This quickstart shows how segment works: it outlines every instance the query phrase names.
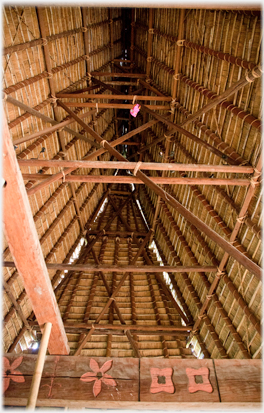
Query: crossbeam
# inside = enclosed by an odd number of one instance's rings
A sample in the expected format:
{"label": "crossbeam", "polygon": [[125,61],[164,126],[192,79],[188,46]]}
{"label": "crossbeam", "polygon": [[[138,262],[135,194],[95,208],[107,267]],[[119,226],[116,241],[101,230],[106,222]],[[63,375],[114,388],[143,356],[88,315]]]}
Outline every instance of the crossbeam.
{"label": "crossbeam", "polygon": [[[115,103],[106,103],[86,102],[67,102],[64,104],[68,107],[88,107],[102,109],[107,109],[111,108],[120,109],[133,109],[134,105],[132,104],[127,104],[123,103],[119,104]],[[170,106],[166,105],[146,105],[147,108],[153,110],[164,110],[168,111],[170,110]]]}
{"label": "crossbeam", "polygon": [[[76,271],[95,272],[101,271],[102,272],[115,272],[122,273],[131,272],[144,273],[151,272],[156,273],[167,272],[171,273],[192,272],[212,272],[217,271],[217,266],[176,266],[178,267],[170,266],[166,266],[146,265],[142,266],[132,265],[106,265],[100,264],[96,265],[90,264],[74,264],[52,263],[46,263],[47,269],[52,270]],[[16,264],[10,261],[3,261],[3,267],[8,267],[15,268]]]}
{"label": "crossbeam", "polygon": [[121,77],[130,78],[137,78],[135,79],[142,78],[142,79],[146,78],[146,74],[138,73],[123,73],[105,72],[91,72],[92,77],[93,76],[102,77],[118,77],[123,78]]}
{"label": "crossbeam", "polygon": [[76,98],[94,99],[98,100],[105,99],[128,100],[132,100],[136,97],[136,101],[164,101],[169,102],[171,101],[171,97],[157,96],[146,96],[138,95],[136,96],[136,94],[132,95],[127,95],[99,94],[85,94],[77,93],[73,94],[65,93],[60,93],[56,94],[57,99],[58,98]]}
{"label": "crossbeam", "polygon": [[[183,185],[216,185],[249,186],[251,181],[252,180],[247,179],[215,178],[187,178],[181,177],[177,178],[171,177],[151,177],[153,183],[160,184]],[[101,175],[67,175],[65,178],[65,182],[84,182],[103,183],[107,183],[144,184],[139,178],[137,178],[130,176],[117,176],[109,175],[105,176]],[[24,180],[44,180],[48,177],[51,177],[55,175],[49,174],[42,175],[38,174],[22,174]]]}
{"label": "crossbeam", "polygon": [[[139,178],[151,189],[166,202],[167,202],[191,223],[203,232],[240,263],[260,279],[262,279],[262,269],[250,259],[244,255],[230,243],[220,236],[201,220],[197,217],[170,195],[157,185],[141,171],[137,170],[134,175]],[[119,161],[126,161],[126,158],[113,148],[111,144],[104,139],[86,124],[86,129],[96,140],[106,150]],[[74,118],[78,118],[75,114],[60,101],[57,102]],[[146,112],[153,114],[154,112],[146,108],[143,104],[142,106]],[[61,177],[66,174],[62,172],[58,174]],[[68,168],[68,173],[71,172],[71,168]],[[79,124],[83,122],[78,119]],[[162,119],[157,119],[164,121],[164,116]],[[48,183],[49,179],[44,182]],[[41,183],[36,186],[40,187]],[[175,124],[171,123],[174,127]]]}
{"label": "crossbeam", "polygon": [[[121,325],[115,324],[101,324],[93,323],[95,324],[79,323],[75,323],[65,322],[64,324],[65,328],[80,329],[86,329],[84,330],[90,329],[93,327],[97,330],[113,330],[111,331],[122,330],[154,332],[161,334],[161,331],[168,333],[171,332],[190,332],[192,328],[190,325],[186,326],[167,326],[157,325],[153,326],[145,325],[134,325],[128,324],[124,325],[120,324]],[[30,326],[34,327],[38,327],[38,322],[29,322]]]}
{"label": "crossbeam", "polygon": [[[18,162],[20,166],[26,166],[28,167],[32,166],[45,167],[65,167],[109,169],[133,169],[138,165],[140,170],[147,170],[178,171],[186,172],[190,171],[195,172],[210,172],[243,173],[250,174],[254,172],[254,168],[250,166],[219,165],[197,164],[165,163],[145,162],[141,162],[140,165],[136,162],[108,161],[89,161],[79,160],[81,161],[63,160],[27,159],[19,159]],[[127,145],[130,142],[126,142]]]}
{"label": "crossbeam", "polygon": [[[5,98],[7,102],[12,103],[12,104],[33,115],[40,118],[46,122],[50,123],[53,125],[60,125],[61,127],[61,123],[56,121],[53,119],[43,114],[23,103],[8,95]],[[85,136],[84,136],[77,132],[71,129],[66,126],[64,126],[64,130],[80,139],[85,141],[89,143],[93,146],[98,147],[98,143],[89,138]]]}

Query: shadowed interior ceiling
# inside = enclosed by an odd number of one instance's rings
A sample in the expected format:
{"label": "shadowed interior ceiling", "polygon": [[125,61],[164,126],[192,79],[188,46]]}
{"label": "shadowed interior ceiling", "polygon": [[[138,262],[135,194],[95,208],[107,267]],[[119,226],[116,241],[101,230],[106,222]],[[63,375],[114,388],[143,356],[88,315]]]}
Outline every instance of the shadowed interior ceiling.
{"label": "shadowed interior ceiling", "polygon": [[[10,155],[10,165],[4,164],[4,183],[3,346],[5,352],[32,352],[46,317],[51,317],[54,327],[49,346],[49,353],[106,357],[227,358],[261,358],[261,223],[262,219],[261,158],[261,23],[259,10],[180,9],[4,6],[3,11],[3,56],[4,160]],[[129,111],[137,104],[141,107],[135,118]],[[16,203],[15,190],[25,201]]]}

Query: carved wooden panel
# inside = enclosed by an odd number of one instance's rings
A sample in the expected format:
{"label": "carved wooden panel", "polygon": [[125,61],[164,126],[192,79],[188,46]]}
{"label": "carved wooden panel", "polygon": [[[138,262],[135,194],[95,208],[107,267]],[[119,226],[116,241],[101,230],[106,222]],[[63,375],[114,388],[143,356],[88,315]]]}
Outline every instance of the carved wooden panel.
{"label": "carved wooden panel", "polygon": [[[102,358],[51,356],[47,356],[44,367],[39,393],[39,399],[54,399],[75,400],[101,400],[124,401],[138,401],[139,383],[139,363],[138,359]],[[23,383],[18,383],[10,379],[9,386],[3,396],[10,397],[28,398],[32,377],[37,356],[33,355],[23,355],[23,359],[18,368],[21,374],[25,379]],[[11,366],[17,355],[5,355],[10,361]],[[90,377],[91,381],[86,380]]]}
{"label": "carved wooden panel", "polygon": [[[254,405],[261,401],[261,360],[215,360],[205,359],[201,360],[193,359],[115,358],[72,356],[46,356],[39,392],[37,406],[68,406],[78,403],[83,407],[93,406],[110,408],[116,406],[127,406],[127,403],[135,403],[139,409],[140,403],[150,406],[164,404],[164,409],[169,407],[177,409],[181,406],[207,406],[220,404],[229,403]],[[28,398],[37,355],[20,354],[4,354],[3,361],[3,378],[4,405],[19,406],[25,406]]]}

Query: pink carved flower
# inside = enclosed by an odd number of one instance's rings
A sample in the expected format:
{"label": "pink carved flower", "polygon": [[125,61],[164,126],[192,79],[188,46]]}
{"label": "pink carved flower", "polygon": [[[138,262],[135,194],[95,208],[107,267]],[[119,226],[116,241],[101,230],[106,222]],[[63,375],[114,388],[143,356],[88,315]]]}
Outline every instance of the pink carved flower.
{"label": "pink carved flower", "polygon": [[4,375],[3,374],[4,380],[4,392],[8,389],[10,382],[11,379],[15,382],[21,383],[25,381],[24,377],[21,373],[20,371],[16,371],[15,369],[20,365],[23,359],[23,357],[21,356],[13,361],[13,362],[10,367],[10,363],[9,360],[5,357],[3,357],[3,361]]}
{"label": "pink carved flower", "polygon": [[141,106],[139,104],[135,104],[133,108],[130,110],[130,114],[134,117],[136,117],[138,113],[140,110]]}
{"label": "pink carved flower", "polygon": [[92,372],[88,372],[82,375],[80,379],[81,380],[86,382],[90,382],[95,380],[95,382],[93,386],[93,393],[95,397],[101,392],[102,382],[107,385],[113,386],[117,386],[115,381],[110,375],[106,374],[107,371],[111,369],[113,361],[111,360],[105,362],[101,368],[99,368],[99,366],[97,362],[93,359],[91,359],[90,362],[90,368],[94,371]]}

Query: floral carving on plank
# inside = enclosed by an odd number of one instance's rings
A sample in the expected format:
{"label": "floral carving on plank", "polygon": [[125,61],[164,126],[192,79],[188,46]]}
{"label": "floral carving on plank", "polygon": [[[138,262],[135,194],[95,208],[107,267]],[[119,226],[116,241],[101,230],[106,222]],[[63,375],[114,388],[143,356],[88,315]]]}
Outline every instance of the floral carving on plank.
{"label": "floral carving on plank", "polygon": [[93,372],[88,372],[82,375],[80,379],[82,381],[86,382],[90,382],[95,381],[94,385],[93,386],[93,393],[95,397],[101,392],[102,388],[102,382],[107,385],[109,385],[115,387],[116,383],[114,379],[108,374],[106,374],[107,371],[111,369],[113,361],[114,360],[109,360],[105,362],[101,368],[100,369],[98,364],[94,359],[90,359],[90,367],[92,371]]}
{"label": "floral carving on plank", "polygon": [[[198,391],[202,391],[210,393],[214,392],[211,384],[209,380],[209,370],[206,366],[201,368],[197,369],[186,368],[186,372],[189,379],[189,385],[188,389],[190,393],[193,393]],[[201,376],[202,380],[202,383],[197,383],[195,380],[195,376]]]}
{"label": "floral carving on plank", "polygon": [[171,377],[172,377],[173,369],[171,368],[160,369],[156,368],[151,368],[150,371],[152,381],[150,389],[150,392],[154,394],[160,392],[174,393],[174,386]]}
{"label": "floral carving on plank", "polygon": [[3,357],[3,367],[4,371],[3,378],[3,383],[4,387],[3,391],[5,394],[5,392],[8,388],[11,380],[15,381],[13,382],[21,383],[25,382],[25,381],[24,377],[20,371],[16,370],[15,369],[22,363],[23,357],[21,356],[13,361],[11,365],[8,359],[9,358]]}

